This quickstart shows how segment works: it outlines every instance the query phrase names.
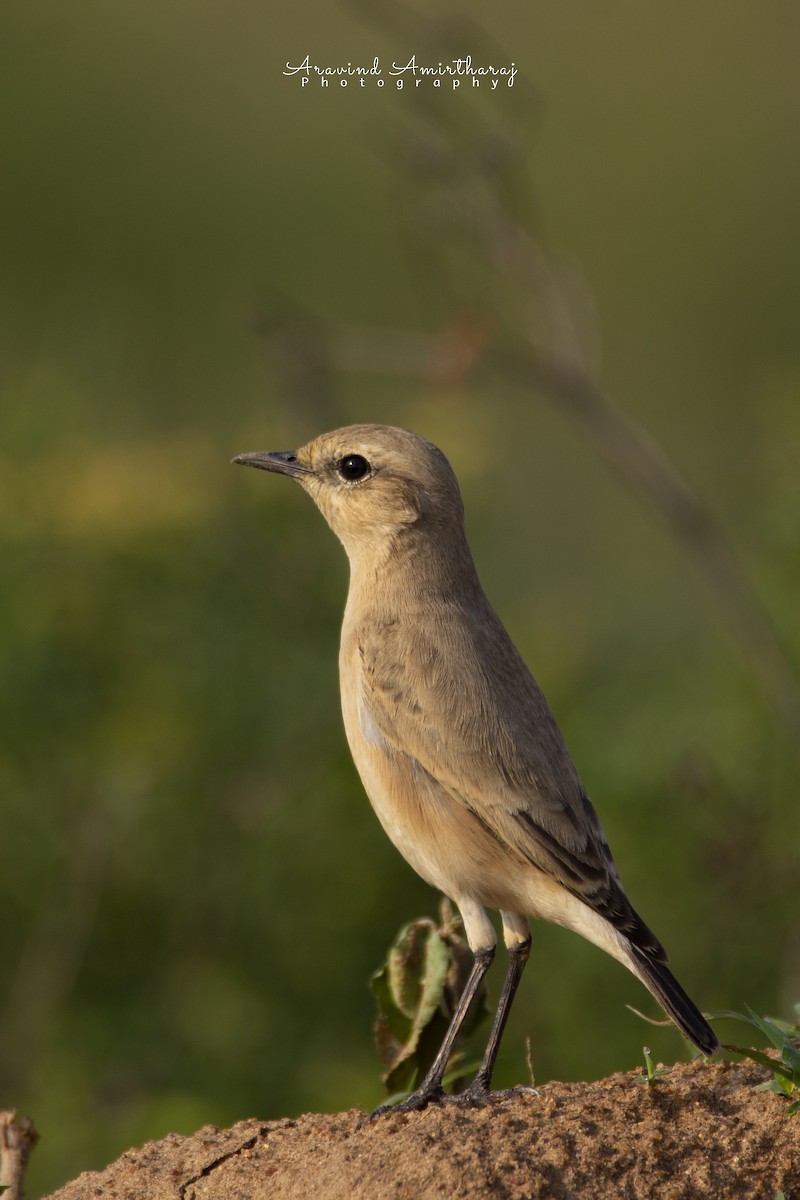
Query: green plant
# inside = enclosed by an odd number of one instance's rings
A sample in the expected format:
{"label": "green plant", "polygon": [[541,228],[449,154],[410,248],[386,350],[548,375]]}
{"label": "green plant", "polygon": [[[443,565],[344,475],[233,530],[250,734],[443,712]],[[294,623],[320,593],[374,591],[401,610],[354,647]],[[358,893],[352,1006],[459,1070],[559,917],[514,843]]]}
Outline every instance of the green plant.
{"label": "green plant", "polygon": [[[448,901],[443,900],[439,925],[425,917],[404,925],[390,947],[385,964],[372,976],[371,985],[379,1009],[373,1028],[376,1046],[386,1069],[381,1079],[389,1093],[401,1093],[411,1089],[432,1063],[470,969],[472,955],[461,934],[461,921]],[[444,1083],[457,1089],[459,1082],[470,1069],[463,1052],[457,1048],[451,1059],[451,1066]],[[481,991],[469,1014],[465,1032],[470,1033],[487,1016],[485,993]]]}
{"label": "green plant", "polygon": [[650,1047],[644,1045],[643,1052],[645,1063],[645,1074],[635,1077],[637,1082],[647,1083],[648,1088],[652,1088],[661,1077],[669,1074],[669,1068],[659,1067],[657,1068],[651,1054]]}
{"label": "green plant", "polygon": [[[772,1079],[758,1086],[760,1090],[770,1091],[786,1096],[789,1101],[789,1113],[800,1113],[800,1048],[797,1043],[800,1036],[800,1026],[772,1018],[761,1018],[748,1008],[749,1016],[731,1011],[723,1011],[711,1015],[718,1018],[726,1018],[745,1022],[759,1030],[779,1053],[779,1060],[759,1050],[723,1043],[724,1049],[747,1058],[767,1068],[772,1073]],[[800,1005],[795,1008],[800,1018]]]}

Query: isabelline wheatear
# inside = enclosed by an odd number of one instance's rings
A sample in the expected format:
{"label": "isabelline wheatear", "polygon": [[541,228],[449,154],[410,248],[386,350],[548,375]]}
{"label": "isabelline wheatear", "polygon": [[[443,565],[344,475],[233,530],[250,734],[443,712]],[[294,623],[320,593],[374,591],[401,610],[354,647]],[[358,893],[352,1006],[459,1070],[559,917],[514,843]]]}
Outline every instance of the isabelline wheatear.
{"label": "isabelline wheatear", "polygon": [[547,702],[482,590],[467,542],[460,489],[448,461],[434,445],[409,431],[378,425],[356,425],[324,434],[296,451],[241,454],[233,462],[291,476],[307,491],[345,547],[352,569],[340,647],[340,683],[345,730],[356,767],[385,832],[415,870],[458,905],[475,962],[438,1055],[421,1085],[398,1109],[415,1109],[442,1098],[445,1067],[464,1018],[495,953],[496,935],[485,908],[500,910],[509,966],[482,1065],[461,1100],[478,1102],[488,1094],[499,1043],[530,949],[529,916],[573,929],[623,963],[651,992],[684,1035],[707,1056],[719,1047],[714,1032],[669,970],[665,950],[628,901],[602,829]]}

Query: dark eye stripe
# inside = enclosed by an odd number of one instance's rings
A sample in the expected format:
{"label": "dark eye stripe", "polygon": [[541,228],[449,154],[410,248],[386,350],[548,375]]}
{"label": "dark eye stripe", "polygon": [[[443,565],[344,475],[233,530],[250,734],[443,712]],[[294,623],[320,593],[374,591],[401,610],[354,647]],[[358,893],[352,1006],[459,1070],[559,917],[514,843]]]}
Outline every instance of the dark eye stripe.
{"label": "dark eye stripe", "polygon": [[356,454],[348,454],[341,458],[337,464],[337,468],[338,472],[343,479],[352,482],[357,481],[365,477],[370,471],[370,464],[363,456]]}

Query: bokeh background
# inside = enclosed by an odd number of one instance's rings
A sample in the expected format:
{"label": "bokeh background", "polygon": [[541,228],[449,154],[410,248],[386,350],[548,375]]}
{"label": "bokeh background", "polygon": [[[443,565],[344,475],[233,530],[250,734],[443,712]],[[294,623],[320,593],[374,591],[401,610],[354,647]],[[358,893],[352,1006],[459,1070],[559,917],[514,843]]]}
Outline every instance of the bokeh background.
{"label": "bokeh background", "polygon": [[[800,11],[791,0],[586,5],[566,0],[404,6],[301,3],[10,0],[0,14],[0,573],[0,1105],[31,1113],[42,1135],[28,1178],[34,1196],[148,1138],[233,1120],[374,1105],[382,1099],[367,982],[400,924],[439,905],[381,834],[348,758],[338,712],[336,652],[348,570],[340,548],[299,488],[228,464],[239,450],[293,447],[326,428],[358,420],[407,424],[442,445],[463,482],[472,545],[486,588],[548,694],[604,822],[631,897],[670,948],[678,975],[705,1009],[745,1006],[787,1018],[800,994],[797,675],[800,566],[800,160],[798,130]],[[503,1048],[499,1082],[527,1079],[526,1036],[537,1079],[595,1077],[639,1064],[644,1042],[668,1062],[688,1052],[674,1031],[646,1027],[625,1004],[656,1014],[644,992],[617,965],[566,932],[542,927]],[[308,55],[322,65],[454,58],[518,65],[514,90],[302,88],[281,70]]]}

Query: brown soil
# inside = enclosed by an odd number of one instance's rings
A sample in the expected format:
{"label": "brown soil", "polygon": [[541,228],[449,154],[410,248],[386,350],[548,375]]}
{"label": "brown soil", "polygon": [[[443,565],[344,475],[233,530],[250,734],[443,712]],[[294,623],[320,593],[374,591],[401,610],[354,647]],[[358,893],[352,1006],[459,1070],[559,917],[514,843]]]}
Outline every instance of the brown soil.
{"label": "brown soil", "polygon": [[594,1083],[551,1083],[478,1109],[449,1105],[407,1115],[389,1114],[358,1128],[359,1111],[264,1122],[250,1119],[224,1131],[208,1126],[192,1137],[172,1135],[127,1153],[103,1171],[86,1173],[53,1194],[52,1200],[384,1200],[473,1200],[490,1197],[500,1200],[684,1200],[773,1199],[782,1191],[787,1200],[800,1200],[800,1115],[789,1116],[784,1098],[754,1088],[767,1074],[753,1064],[679,1064],[650,1089],[631,1072]]}

